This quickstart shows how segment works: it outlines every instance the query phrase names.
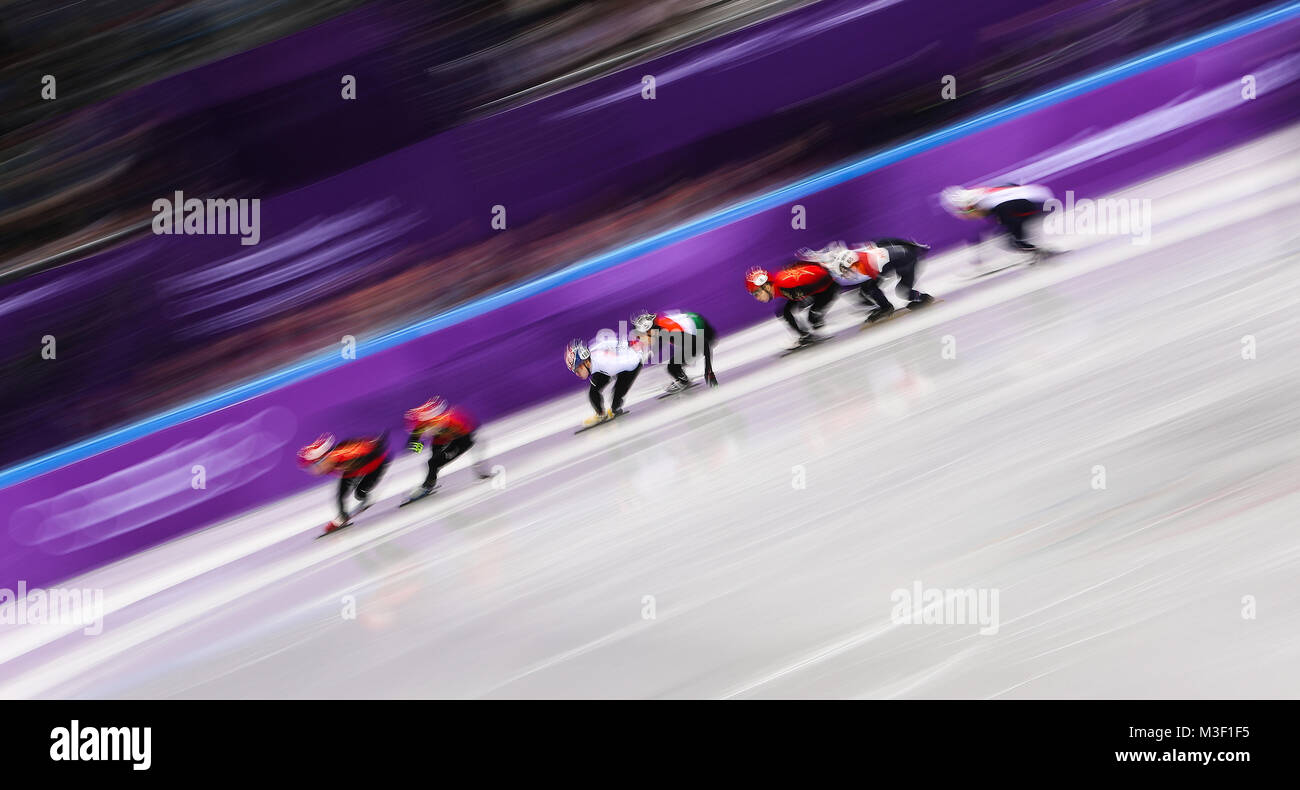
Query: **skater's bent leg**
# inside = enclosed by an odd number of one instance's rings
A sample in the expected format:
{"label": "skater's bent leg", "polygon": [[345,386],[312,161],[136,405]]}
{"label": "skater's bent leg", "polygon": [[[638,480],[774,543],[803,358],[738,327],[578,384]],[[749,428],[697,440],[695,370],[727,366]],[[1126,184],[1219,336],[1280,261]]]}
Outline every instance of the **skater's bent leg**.
{"label": "skater's bent leg", "polygon": [[694,338],[684,333],[672,333],[673,337],[670,349],[670,361],[665,367],[673,379],[683,384],[689,383],[689,377],[685,371],[685,366],[690,364],[692,360],[691,344]]}
{"label": "skater's bent leg", "polygon": [[889,247],[890,261],[882,270],[882,274],[894,274],[899,278],[895,288],[896,295],[910,304],[929,301],[928,295],[915,289],[915,282],[919,272],[920,257],[915,249],[911,246],[905,247]]}
{"label": "skater's bent leg", "polygon": [[423,484],[424,489],[432,489],[436,484],[438,475],[440,470],[471,447],[474,443],[471,435],[465,435],[444,445],[435,445],[431,451],[428,474]]}
{"label": "skater's bent leg", "polygon": [[1012,247],[1018,250],[1031,252],[1037,250],[1036,246],[1028,240],[1024,219],[1016,218],[1009,223],[1007,227],[1010,237],[1010,243]]}
{"label": "skater's bent leg", "polygon": [[444,452],[444,447],[436,445],[430,448],[430,456],[428,464],[428,471],[425,479],[421,485],[423,489],[430,490],[436,485],[439,470],[445,463]]}
{"label": "skater's bent leg", "polygon": [[1029,200],[1012,200],[998,206],[994,212],[998,221],[1009,234],[1009,242],[1013,248],[1024,251],[1036,251],[1037,247],[1028,239],[1027,224],[1029,220],[1042,214],[1044,207]]}
{"label": "skater's bent leg", "polygon": [[916,270],[916,264],[912,261],[908,261],[896,268],[898,279],[895,289],[896,295],[910,303],[921,299],[921,294],[914,289]]}
{"label": "skater's bent leg", "polygon": [[824,325],[825,313],[838,294],[838,287],[829,287],[812,297],[812,305],[809,310],[808,317],[810,325],[814,330],[819,329]]}
{"label": "skater's bent leg", "polygon": [[444,465],[454,460],[471,448],[474,444],[474,439],[472,434],[467,434],[456,439],[448,443],[444,454]]}
{"label": "skater's bent leg", "polygon": [[878,282],[874,279],[863,282],[859,287],[858,292],[861,299],[868,307],[872,307],[886,311],[892,308],[892,305],[885,296],[879,287]]}
{"label": "skater's bent leg", "polygon": [[596,414],[603,415],[604,411],[602,391],[604,387],[608,384],[610,377],[606,374],[593,372],[590,377],[589,400]]}
{"label": "skater's bent leg", "polygon": [[639,365],[630,371],[623,372],[617,375],[612,395],[611,408],[616,413],[621,410],[625,396],[630,389],[641,369]]}
{"label": "skater's bent leg", "polygon": [[355,478],[347,478],[345,477],[340,479],[337,494],[337,502],[339,513],[339,521],[340,523],[346,520],[348,516],[348,511],[346,505],[346,499],[357,482]]}
{"label": "skater's bent leg", "polygon": [[794,313],[797,304],[792,300],[787,300],[781,312],[782,317],[793,330],[801,336],[809,334],[800,325]]}
{"label": "skater's bent leg", "polygon": [[365,505],[369,497],[387,469],[389,461],[386,458],[378,467],[361,478],[357,484],[356,489],[356,496],[359,501],[358,511]]}
{"label": "skater's bent leg", "polygon": [[689,376],[685,373],[684,366],[673,362],[666,366],[667,371],[674,380],[680,383],[685,384],[689,382]]}

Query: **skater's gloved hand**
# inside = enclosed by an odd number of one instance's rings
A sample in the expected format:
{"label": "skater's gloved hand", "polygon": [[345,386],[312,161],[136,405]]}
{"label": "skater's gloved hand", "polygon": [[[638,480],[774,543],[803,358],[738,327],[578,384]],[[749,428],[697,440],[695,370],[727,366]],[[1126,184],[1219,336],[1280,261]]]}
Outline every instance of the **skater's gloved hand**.
{"label": "skater's gloved hand", "polygon": [[421,442],[417,441],[411,441],[408,445],[408,449],[414,453],[418,454],[422,452],[424,448],[424,446]]}
{"label": "skater's gloved hand", "polygon": [[706,375],[706,381],[710,387],[714,387],[718,386],[718,383],[715,374],[709,371]]}

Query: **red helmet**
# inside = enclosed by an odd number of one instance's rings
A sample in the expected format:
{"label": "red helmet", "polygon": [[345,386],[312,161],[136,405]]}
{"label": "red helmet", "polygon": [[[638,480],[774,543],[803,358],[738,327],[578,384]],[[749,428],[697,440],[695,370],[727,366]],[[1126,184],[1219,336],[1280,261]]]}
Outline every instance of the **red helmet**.
{"label": "red helmet", "polygon": [[447,410],[448,406],[443,398],[436,396],[420,406],[407,411],[404,416],[405,427],[409,431],[414,430],[420,425],[428,422],[442,414]]}
{"label": "red helmet", "polygon": [[306,467],[314,465],[326,457],[335,444],[335,437],[331,434],[322,434],[316,441],[301,449],[296,456],[300,465]]}
{"label": "red helmet", "polygon": [[771,278],[770,273],[761,268],[756,267],[750,269],[745,276],[745,281],[748,292],[752,294],[761,287],[769,283]]}

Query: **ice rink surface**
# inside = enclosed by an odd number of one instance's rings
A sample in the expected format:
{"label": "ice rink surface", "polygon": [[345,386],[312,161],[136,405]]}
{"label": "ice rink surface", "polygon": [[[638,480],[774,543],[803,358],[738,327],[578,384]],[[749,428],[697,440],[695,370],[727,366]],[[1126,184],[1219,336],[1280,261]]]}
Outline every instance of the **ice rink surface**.
{"label": "ice rink surface", "polygon": [[[423,459],[404,457],[390,469],[377,505],[343,534],[312,540],[331,513],[332,485],[323,486],[71,581],[65,586],[103,588],[107,610],[99,636],[50,625],[0,630],[0,697],[364,698],[595,697],[1073,698],[1300,697],[1300,132],[1295,127],[1117,195],[1153,199],[1152,241],[1073,239],[1070,254],[974,281],[958,276],[964,253],[935,257],[920,286],[945,302],[862,332],[859,307],[844,297],[831,310],[835,341],[779,360],[788,333],[775,320],[723,340],[716,356],[720,388],[654,401],[668,377],[656,366],[641,373],[627,418],[578,437],[571,431],[588,411],[579,381],[570,397],[484,428],[498,476],[477,482],[458,461],[437,497],[398,511],[395,503],[421,478]],[[998,603],[985,625],[899,623],[895,594],[916,589],[977,590]]]}

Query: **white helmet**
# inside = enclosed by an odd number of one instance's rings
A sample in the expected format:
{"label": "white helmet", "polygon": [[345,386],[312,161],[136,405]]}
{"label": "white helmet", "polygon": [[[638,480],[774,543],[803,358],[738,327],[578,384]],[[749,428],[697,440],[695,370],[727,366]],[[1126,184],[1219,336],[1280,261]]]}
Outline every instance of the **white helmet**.
{"label": "white helmet", "polygon": [[305,467],[314,465],[326,457],[333,448],[336,442],[335,436],[327,433],[320,436],[317,440],[298,451],[297,457],[300,464]]}
{"label": "white helmet", "polygon": [[632,326],[634,330],[640,333],[647,333],[653,326],[657,315],[654,311],[642,310],[632,316]]}
{"label": "white helmet", "polygon": [[950,186],[941,191],[940,198],[946,209],[958,215],[968,213],[973,209],[975,204],[983,195],[983,190],[977,189],[968,189],[958,186]]}

